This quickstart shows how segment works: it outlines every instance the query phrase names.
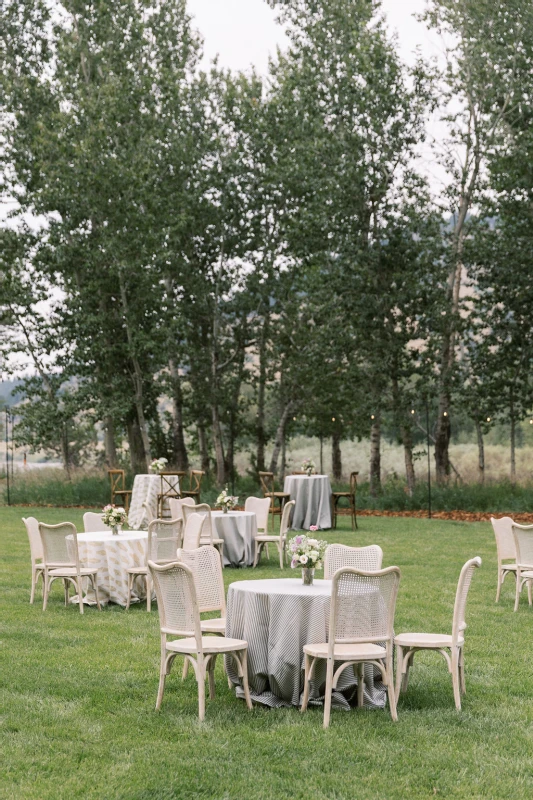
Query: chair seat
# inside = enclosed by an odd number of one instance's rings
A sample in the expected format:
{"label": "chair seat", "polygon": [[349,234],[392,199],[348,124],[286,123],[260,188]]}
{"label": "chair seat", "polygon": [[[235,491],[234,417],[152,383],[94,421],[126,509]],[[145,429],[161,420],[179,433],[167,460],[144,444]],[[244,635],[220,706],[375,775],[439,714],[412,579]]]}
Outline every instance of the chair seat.
{"label": "chair seat", "polygon": [[507,564],[503,563],[505,564],[501,564],[501,569],[508,571],[515,571],[516,573],[517,567],[516,563],[511,563]]}
{"label": "chair seat", "polygon": [[[450,648],[452,645],[452,636],[443,634],[421,633],[402,633],[395,637],[394,641],[396,645],[403,647],[409,647],[433,649],[444,648]],[[464,637],[460,637],[457,644],[461,645],[464,643]]]}
{"label": "chair seat", "polygon": [[[246,641],[231,638],[223,637],[202,636],[202,647],[204,654],[221,653],[247,649],[248,645]],[[197,646],[196,639],[192,637],[166,642],[166,649],[179,653],[190,653],[192,654],[197,652]]]}
{"label": "chair seat", "polygon": [[[56,568],[49,570],[49,576],[60,577],[75,576],[77,575],[77,571],[75,567],[68,567],[63,568]],[[80,568],[80,575],[83,576],[93,575],[97,573],[98,568]]]}
{"label": "chair seat", "polygon": [[225,633],[226,621],[226,617],[218,617],[220,618],[215,618],[201,621],[201,628],[202,632],[211,633]]}
{"label": "chair seat", "polygon": [[353,496],[351,492],[332,492],[332,497],[334,498],[338,498],[345,497],[349,498]]}
{"label": "chair seat", "polygon": [[216,538],[214,536],[212,540],[208,538],[205,539],[201,538],[199,544],[201,546],[206,546],[211,545],[211,544],[215,546],[219,544],[224,544],[224,539],[220,538]]}
{"label": "chair seat", "polygon": [[533,571],[531,570],[521,570],[521,578],[526,579],[533,579]]}
{"label": "chair seat", "polygon": [[139,566],[137,567],[131,567],[127,568],[127,572],[128,574],[139,575],[147,575],[148,571],[146,566]]}
{"label": "chair seat", "polygon": [[259,535],[255,537],[256,542],[272,542],[276,543],[281,541],[281,537],[278,535]]}
{"label": "chair seat", "polygon": [[[351,660],[358,661],[379,659],[385,657],[386,651],[384,647],[371,643],[337,643],[334,648],[334,659],[340,661],[347,661]],[[329,643],[320,643],[316,644],[308,644],[303,647],[304,653],[313,657],[326,659],[328,656]]]}
{"label": "chair seat", "polygon": [[290,498],[290,493],[280,492],[270,492],[264,494],[265,498],[269,498],[273,497],[278,498]]}

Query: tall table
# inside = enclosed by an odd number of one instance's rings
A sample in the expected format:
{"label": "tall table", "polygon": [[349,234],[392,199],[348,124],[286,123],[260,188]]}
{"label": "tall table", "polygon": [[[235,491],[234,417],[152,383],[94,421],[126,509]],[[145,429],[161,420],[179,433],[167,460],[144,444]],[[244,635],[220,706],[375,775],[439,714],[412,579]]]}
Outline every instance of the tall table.
{"label": "tall table", "polygon": [[319,529],[331,529],[331,485],[328,475],[292,475],[286,477],[284,483],[284,492],[290,494],[290,498],[296,502],[292,519],[292,528],[309,530],[311,525],[317,525]]}
{"label": "tall table", "polygon": [[[115,536],[109,531],[94,531],[96,532],[79,533],[77,537],[80,561],[83,565],[98,569],[97,581],[100,601],[104,603],[112,602],[125,606],[127,601],[128,591],[128,568],[144,566],[146,561],[147,531],[128,531],[122,532]],[[139,582],[139,586],[134,586],[132,601],[137,602],[144,590]],[[89,589],[83,601],[90,605],[97,603],[93,592]],[[69,540],[73,537],[67,537],[67,547]]]}
{"label": "tall table", "polygon": [[257,520],[255,512],[241,511],[230,511],[226,513],[219,511],[212,511],[211,513],[214,529],[213,533],[224,540],[224,567],[248,567],[253,566],[255,554],[255,542],[257,534]]}
{"label": "tall table", "polygon": [[[304,665],[303,647],[307,644],[327,642],[332,581],[316,580],[312,586],[304,586],[301,579],[270,579],[235,582],[229,586],[227,599],[226,632],[227,637],[243,639],[248,642],[248,676],[252,701],[272,707],[300,706],[303,689]],[[339,677],[337,688],[333,693],[332,704],[349,710],[356,701],[357,680],[352,669],[346,669]],[[367,706],[384,707],[386,700],[386,687],[376,676],[373,665],[365,665],[365,681],[364,702]],[[317,662],[311,686],[310,703],[318,704],[324,701],[320,691],[326,681],[326,660]],[[243,695],[239,677],[231,659],[226,658],[227,673],[239,696]]]}
{"label": "tall table", "polygon": [[[137,474],[134,479],[130,507],[128,515],[128,522],[131,527],[137,529],[147,529],[149,521],[148,513],[142,503],[147,503],[150,510],[151,518],[157,518],[158,514],[158,496],[161,491],[161,476],[158,474]],[[170,484],[174,484],[179,493],[179,476],[167,476],[167,480]]]}

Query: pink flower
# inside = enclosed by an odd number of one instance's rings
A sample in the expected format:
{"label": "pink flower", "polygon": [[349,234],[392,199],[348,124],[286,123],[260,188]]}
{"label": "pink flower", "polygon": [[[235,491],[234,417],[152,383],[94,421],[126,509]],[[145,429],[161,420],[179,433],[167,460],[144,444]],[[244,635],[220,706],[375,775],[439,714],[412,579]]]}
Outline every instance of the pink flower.
{"label": "pink flower", "polygon": [[318,530],[318,526],[316,525],[311,525],[309,529],[310,531],[314,531],[313,532]]}
{"label": "pink flower", "polygon": [[298,536],[296,537],[295,538],[295,542],[298,546],[299,545],[302,543],[302,536]]}

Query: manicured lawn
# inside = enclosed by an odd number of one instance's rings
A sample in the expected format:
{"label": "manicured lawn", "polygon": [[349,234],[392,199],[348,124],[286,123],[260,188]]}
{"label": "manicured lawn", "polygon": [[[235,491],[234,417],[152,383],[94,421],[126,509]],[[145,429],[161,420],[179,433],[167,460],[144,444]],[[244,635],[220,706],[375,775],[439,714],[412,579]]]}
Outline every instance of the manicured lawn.
{"label": "manicured lawn", "polygon": [[[51,799],[71,797],[158,800],[197,798],[224,800],[379,798],[533,798],[533,703],[532,644],[533,612],[527,605],[526,592],[518,614],[512,614],[512,583],[508,578],[500,605],[494,604],[496,563],[491,525],[402,519],[360,518],[360,531],[330,531],[323,538],[355,545],[380,544],[384,551],[384,566],[397,564],[402,571],[395,630],[451,631],[452,608],[459,569],[467,558],[480,554],[484,565],[474,576],[467,612],[466,674],[467,690],[462,713],[455,712],[450,678],[443,659],[435,654],[417,657],[408,693],[400,699],[398,724],[392,723],[387,710],[333,711],[330,730],[323,732],[321,710],[298,711],[255,708],[251,713],[230,693],[221,666],[217,664],[217,698],[207,704],[205,724],[198,724],[196,686],[191,674],[183,685],[178,661],[169,679],[161,713],[154,710],[158,679],[159,647],[157,610],[148,615],[142,606],[126,611],[112,605],[101,613],[91,608],[81,617],[75,607],[63,608],[61,584],[57,583],[45,614],[38,603],[29,606],[29,549],[20,516],[34,515],[46,522],[72,521],[81,529],[82,510],[0,508],[2,650],[0,672],[3,693],[1,797]],[[227,584],[238,579],[281,577],[272,554],[270,564],[254,571],[225,570]]]}

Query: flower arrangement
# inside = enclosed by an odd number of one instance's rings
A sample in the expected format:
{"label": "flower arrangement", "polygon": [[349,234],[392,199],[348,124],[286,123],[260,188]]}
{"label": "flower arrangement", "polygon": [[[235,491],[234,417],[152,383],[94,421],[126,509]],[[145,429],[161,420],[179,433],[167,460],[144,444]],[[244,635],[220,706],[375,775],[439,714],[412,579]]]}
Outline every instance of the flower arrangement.
{"label": "flower arrangement", "polygon": [[238,497],[236,496],[228,495],[227,487],[218,495],[216,502],[216,506],[222,508],[223,512],[227,513],[228,510],[232,510],[238,503]]}
{"label": "flower arrangement", "polygon": [[149,471],[152,473],[157,474],[164,470],[169,460],[163,457],[155,459],[150,463],[149,467]]}
{"label": "flower arrangement", "polygon": [[118,527],[127,524],[127,514],[124,508],[112,505],[108,505],[103,508],[102,517],[104,524],[112,528],[114,533]]}
{"label": "flower arrangement", "polygon": [[[314,538],[305,534],[301,534],[293,538],[289,542],[289,552],[291,556],[291,568],[302,567],[303,573],[304,583],[309,584],[313,582],[313,576],[312,572],[315,568],[321,569],[324,555],[328,542]],[[319,529],[314,525],[310,527],[310,533],[313,534]]]}
{"label": "flower arrangement", "polygon": [[307,457],[302,463],[302,469],[309,477],[316,472],[316,466],[313,460]]}

